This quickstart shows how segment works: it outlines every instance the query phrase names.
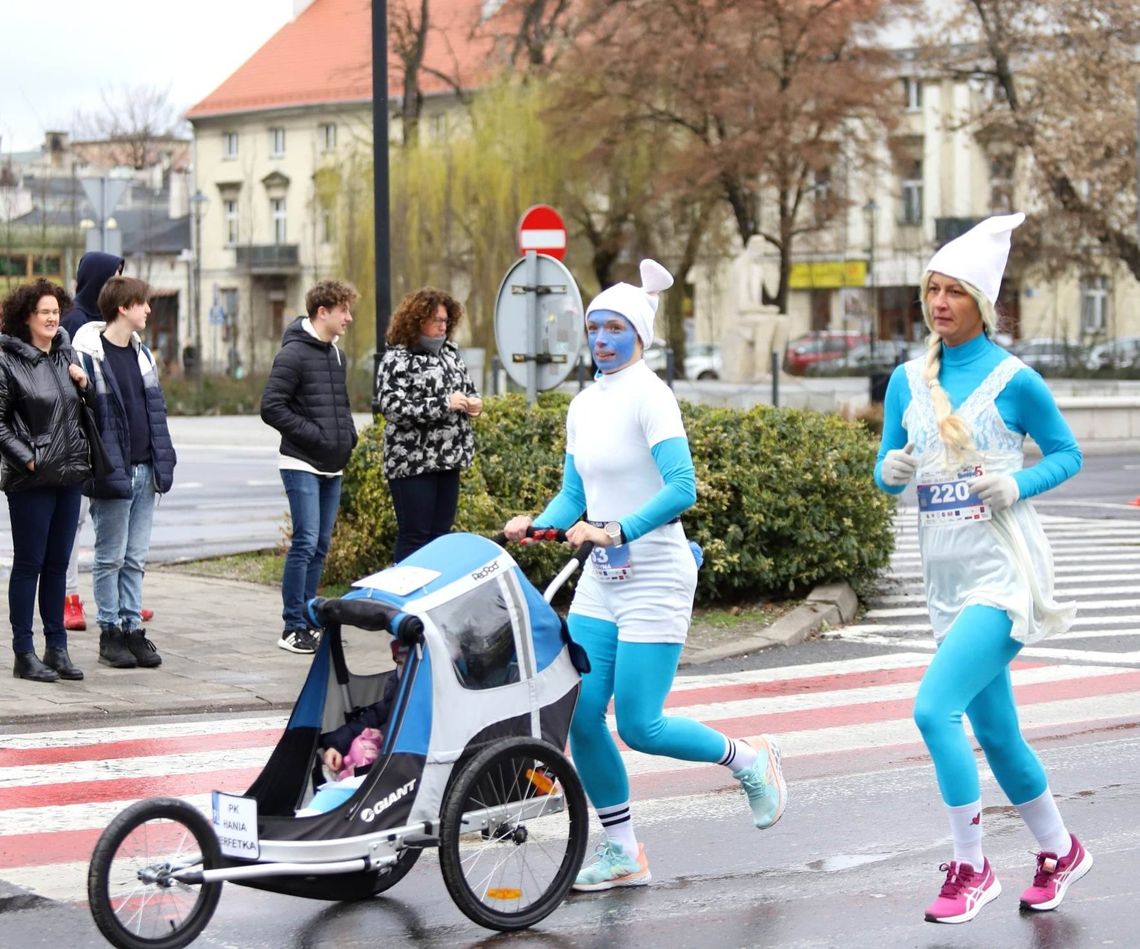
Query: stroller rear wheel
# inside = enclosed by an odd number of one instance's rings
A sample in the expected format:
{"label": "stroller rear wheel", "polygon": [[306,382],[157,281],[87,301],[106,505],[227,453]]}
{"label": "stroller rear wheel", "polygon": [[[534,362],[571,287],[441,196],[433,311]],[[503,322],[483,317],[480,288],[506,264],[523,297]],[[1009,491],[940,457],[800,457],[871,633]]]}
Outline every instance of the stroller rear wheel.
{"label": "stroller rear wheel", "polygon": [[441,870],[450,895],[460,910],[477,924],[504,931],[524,929],[547,917],[563,900],[585,856],[589,832],[586,800],[578,774],[566,758],[555,747],[539,739],[512,738],[484,748],[464,766],[446,796],[441,819],[440,852]]}
{"label": "stroller rear wheel", "polygon": [[189,884],[176,881],[171,874],[180,869],[212,869],[220,862],[220,848],[210,823],[194,806],[176,798],[155,798],[137,802],[118,814],[103,832],[94,850],[88,873],[88,899],[93,918],[105,938],[119,949],[180,949],[196,939],[213,915],[221,893],[222,883]]}

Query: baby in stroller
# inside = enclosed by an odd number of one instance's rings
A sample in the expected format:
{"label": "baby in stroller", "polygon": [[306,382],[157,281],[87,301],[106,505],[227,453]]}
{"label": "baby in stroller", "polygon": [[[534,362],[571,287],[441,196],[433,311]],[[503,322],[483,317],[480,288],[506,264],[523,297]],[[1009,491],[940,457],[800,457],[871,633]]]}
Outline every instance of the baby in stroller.
{"label": "baby in stroller", "polygon": [[348,799],[361,783],[368,770],[379,755],[408,651],[407,646],[393,638],[391,645],[392,656],[396,664],[395,671],[387,679],[381,698],[374,703],[363,708],[342,726],[321,734],[319,738],[320,757],[327,774],[336,777],[321,786],[306,806],[296,812],[296,816],[303,817],[330,811]]}

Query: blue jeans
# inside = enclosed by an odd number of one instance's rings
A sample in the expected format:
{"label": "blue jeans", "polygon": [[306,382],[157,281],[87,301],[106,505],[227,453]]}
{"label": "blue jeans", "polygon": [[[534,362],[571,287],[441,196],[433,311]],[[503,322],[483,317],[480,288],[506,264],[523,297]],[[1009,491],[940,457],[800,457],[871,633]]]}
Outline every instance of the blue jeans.
{"label": "blue jeans", "polygon": [[67,634],[63,624],[63,612],[67,566],[77,527],[81,490],[79,484],[71,487],[34,489],[8,495],[13,545],[13,556],[8,593],[14,653],[34,652],[33,622],[37,588],[39,593],[39,608],[46,645],[52,648],[66,648]]}
{"label": "blue jeans", "polygon": [[304,629],[308,627],[305,611],[306,602],[316,595],[338,510],[341,487],[341,476],[329,477],[298,470],[281,469],[281,476],[288,498],[292,523],[292,539],[285,563],[282,581],[283,619],[285,631]]}
{"label": "blue jeans", "polygon": [[125,630],[141,628],[141,610],[142,584],[151,538],[156,492],[151,464],[131,465],[132,497],[123,499],[91,499],[90,511],[95,531],[94,561],[92,570],[94,595],[99,628],[118,627]]}

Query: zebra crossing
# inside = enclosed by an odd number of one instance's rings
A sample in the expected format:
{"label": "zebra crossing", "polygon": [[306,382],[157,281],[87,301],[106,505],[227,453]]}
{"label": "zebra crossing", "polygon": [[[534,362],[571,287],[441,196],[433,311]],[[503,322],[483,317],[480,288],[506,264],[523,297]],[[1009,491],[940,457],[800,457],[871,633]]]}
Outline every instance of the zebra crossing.
{"label": "zebra crossing", "polygon": [[[275,715],[43,732],[0,738],[0,879],[51,899],[83,902],[88,860],[99,834],[113,816],[137,799],[161,795],[180,796],[207,811],[211,789],[241,793],[254,780],[281,732],[286,717]],[[894,653],[727,674],[679,677],[668,702],[669,713],[703,721],[734,737],[779,736],[794,807],[795,781],[817,776],[854,774],[913,762],[922,747],[910,717],[914,694],[929,657],[928,651],[904,649]],[[1111,726],[1140,717],[1140,672],[1109,663],[1090,665],[1051,659],[1020,658],[1011,672],[1028,736]],[[735,784],[720,767],[648,756],[623,749],[640,821],[668,820],[685,808],[698,808],[707,815],[740,808]]]}
{"label": "zebra crossing", "polygon": [[[1056,600],[1077,603],[1077,616],[1072,629],[1021,651],[1022,658],[1052,659],[1126,666],[1140,664],[1140,521],[1093,520],[1056,515],[1040,516],[1053,550]],[[913,509],[900,508],[895,524],[896,544],[884,592],[868,600],[868,609],[859,622],[830,632],[827,637],[850,642],[932,651],[934,647],[923,589],[917,527]]]}

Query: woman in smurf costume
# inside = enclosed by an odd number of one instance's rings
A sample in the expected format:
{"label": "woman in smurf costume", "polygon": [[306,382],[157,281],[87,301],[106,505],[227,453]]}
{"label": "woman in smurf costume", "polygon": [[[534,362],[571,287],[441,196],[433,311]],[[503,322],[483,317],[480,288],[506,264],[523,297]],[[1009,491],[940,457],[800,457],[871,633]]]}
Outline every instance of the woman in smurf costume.
{"label": "woman in smurf costume", "polygon": [[[998,783],[1039,843],[1035,876],[1019,901],[1022,909],[1040,912],[1058,907],[1070,885],[1091,869],[1092,857],[1062,820],[1040,761],[1021,735],[1009,667],[1023,646],[1070,628],[1075,610],[1053,600],[1053,563],[1048,541],[1028,499],[1058,485],[1081,469],[1081,451],[1042,377],[992,341],[997,325],[995,307],[1014,229],[1024,221],[1024,213],[989,218],[939,249],[920,280],[922,313],[931,332],[927,354],[897,368],[889,381],[875,481],[885,491],[897,495],[917,473],[920,541],[925,587],[937,649],[920,685],[913,715],[932,757],[951,832],[954,858],[939,868],[947,874],[937,898],[925,909],[927,922],[965,923],[1002,892],[982,845],[983,828],[978,767],[961,721],[965,713]],[[1044,457],[1029,469],[1023,468],[1024,435],[1033,436]]]}
{"label": "woman in smurf costume", "polygon": [[606,709],[613,698],[618,734],[635,751],[687,760],[723,764],[739,780],[748,799],[755,826],[766,829],[780,819],[787,799],[776,741],[763,735],[755,746],[729,738],[701,723],[663,715],[690,623],[697,578],[696,552],[685,537],[679,516],[696,501],[694,468],[678,404],[671,390],[645,365],[642,354],[652,340],[658,294],[672,285],[672,276],[656,261],[643,260],[640,267],[642,287],[619,283],[601,292],[587,308],[585,323],[591,352],[599,369],[594,384],[579,393],[569,405],[562,489],[537,517],[514,516],[503,529],[509,539],[522,540],[529,526],[564,528],[571,544],[595,543],[594,556],[579,582],[567,619],[572,638],[587,651],[592,670],[585,675],[569,738],[574,761],[606,835],[592,862],[582,868],[573,887],[588,891],[647,884],[651,878],[643,844],[638,843],[631,814],[628,775],[606,721]]}

